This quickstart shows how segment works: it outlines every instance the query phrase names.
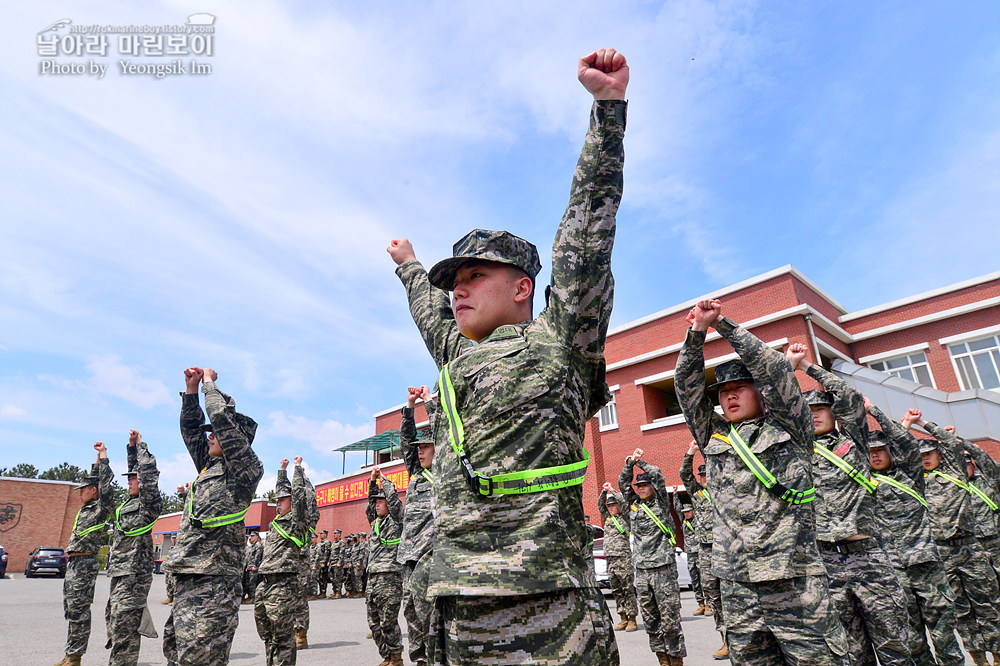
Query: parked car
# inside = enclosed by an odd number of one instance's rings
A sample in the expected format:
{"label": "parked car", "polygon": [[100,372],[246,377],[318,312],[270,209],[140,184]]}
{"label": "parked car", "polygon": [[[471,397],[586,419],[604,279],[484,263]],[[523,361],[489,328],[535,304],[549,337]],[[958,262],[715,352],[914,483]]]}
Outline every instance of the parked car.
{"label": "parked car", "polygon": [[5,577],[8,561],[8,555],[3,547],[4,546],[0,546],[0,579],[3,579]]}
{"label": "parked car", "polygon": [[[599,588],[610,589],[609,579],[607,572],[607,562],[603,547],[603,539],[596,539],[594,545],[595,572]],[[693,590],[693,586],[690,574],[687,565],[687,553],[678,547],[675,547],[675,555],[678,573],[678,584],[680,588],[685,589]]]}
{"label": "parked car", "polygon": [[35,549],[28,558],[25,568],[25,577],[30,578],[40,574],[54,574],[61,578],[65,577],[68,558],[63,548],[42,546]]}

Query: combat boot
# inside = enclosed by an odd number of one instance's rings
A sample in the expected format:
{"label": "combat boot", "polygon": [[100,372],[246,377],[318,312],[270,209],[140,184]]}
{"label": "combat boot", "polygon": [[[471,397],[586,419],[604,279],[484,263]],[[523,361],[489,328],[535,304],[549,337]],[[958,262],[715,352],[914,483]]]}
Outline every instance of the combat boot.
{"label": "combat boot", "polygon": [[77,654],[71,655],[67,654],[62,661],[58,662],[55,666],[81,666],[81,661],[82,655]]}
{"label": "combat boot", "polygon": [[722,660],[729,659],[729,651],[727,643],[723,643],[722,647],[720,647],[717,651],[713,652],[713,658],[717,660]]}
{"label": "combat boot", "polygon": [[366,639],[373,639],[373,634],[370,630],[366,635]]}
{"label": "combat boot", "polygon": [[404,666],[404,662],[403,662],[401,653],[394,653],[390,655],[389,664],[391,666]]}
{"label": "combat boot", "polygon": [[706,607],[704,603],[700,603],[698,607],[693,613],[693,615],[697,615],[696,616],[705,614]]}
{"label": "combat boot", "polygon": [[171,605],[173,602],[173,598],[174,597],[170,596],[168,598],[161,602],[162,605]]}
{"label": "combat boot", "polygon": [[711,607],[706,604],[704,608],[703,615],[706,616],[712,616],[713,614]]}
{"label": "combat boot", "polygon": [[969,651],[969,654],[975,666],[989,666],[985,651]]}
{"label": "combat boot", "polygon": [[307,633],[306,629],[295,629],[295,635],[296,649],[308,649]]}
{"label": "combat boot", "polygon": [[656,652],[655,654],[658,660],[658,666],[671,666],[671,662],[669,657],[666,652]]}
{"label": "combat boot", "polygon": [[629,617],[625,615],[621,615],[621,621],[612,628],[615,630],[624,630],[628,623]]}
{"label": "combat boot", "polygon": [[636,616],[629,616],[625,631],[628,632],[633,632],[637,630]]}
{"label": "combat boot", "polygon": [[336,593],[332,593],[326,598],[331,599],[337,599],[341,598],[341,594],[338,592]]}
{"label": "combat boot", "polygon": [[677,656],[669,656],[669,662],[670,666],[683,666],[683,657]]}

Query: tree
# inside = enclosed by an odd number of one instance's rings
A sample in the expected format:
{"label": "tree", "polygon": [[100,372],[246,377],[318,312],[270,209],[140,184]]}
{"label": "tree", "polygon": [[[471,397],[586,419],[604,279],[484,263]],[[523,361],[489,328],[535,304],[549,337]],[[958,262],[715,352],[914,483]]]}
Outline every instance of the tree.
{"label": "tree", "polygon": [[26,463],[20,463],[9,469],[7,468],[0,468],[0,476],[20,478],[27,478],[31,479],[38,478],[38,469],[33,465]]}
{"label": "tree", "polygon": [[162,503],[162,514],[170,513],[182,511],[186,500],[186,494],[183,492],[176,492],[169,495],[161,491]]}
{"label": "tree", "polygon": [[49,469],[39,475],[38,479],[69,481],[79,483],[89,476],[89,470],[85,470],[77,466],[64,462],[57,466]]}
{"label": "tree", "polygon": [[276,503],[275,495],[275,491],[272,489],[259,495],[259,499],[266,499],[270,503]]}

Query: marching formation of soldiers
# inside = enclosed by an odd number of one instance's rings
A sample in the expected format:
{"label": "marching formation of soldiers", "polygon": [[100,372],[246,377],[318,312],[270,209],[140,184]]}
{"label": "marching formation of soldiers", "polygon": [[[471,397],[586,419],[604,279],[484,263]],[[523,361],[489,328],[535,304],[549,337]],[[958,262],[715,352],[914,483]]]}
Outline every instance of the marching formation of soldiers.
{"label": "marching formation of soldiers", "polygon": [[[659,664],[682,666],[688,650],[682,629],[674,514],[681,520],[700,615],[712,616],[723,643],[713,656],[744,666],[803,664],[814,666],[924,666],[964,661],[955,631],[977,666],[1000,651],[998,506],[1000,469],[980,448],[910,410],[896,422],[834,374],[807,360],[807,347],[796,342],[777,352],[723,313],[719,300],[700,301],[687,315],[688,329],[674,373],[678,401],[693,438],[679,471],[690,505],[668,492],[663,473],[640,447],[625,459],[616,488],[605,482],[599,497],[608,573],[620,620],[616,625],[594,577],[592,532],[583,511],[582,486],[590,457],[583,444],[585,425],[609,399],[603,354],[615,289],[610,265],[622,188],[629,68],[620,53],[604,48],[579,60],[578,78],[594,98],[587,135],[573,178],[569,203],[556,234],[544,309],[535,317],[532,300],[541,263],[536,246],[510,233],[475,229],[454,244],[453,255],[425,270],[407,239],[392,239],[388,250],[407,295],[410,313],[440,373],[434,386],[409,387],[401,425],[402,454],[409,476],[405,507],[393,482],[374,466],[368,483],[367,533],[315,532],[320,512],[300,457],[281,460],[274,492],[277,510],[265,540],[245,534],[243,520],[264,470],[252,447],[256,426],[216,384],[217,372],[195,367],[186,369],[180,430],[198,476],[182,489],[187,497],[175,542],[164,561],[171,612],[164,629],[163,650],[170,665],[227,664],[241,602],[251,603],[268,664],[294,664],[296,651],[308,647],[309,599],[365,596],[370,635],[385,666],[403,665],[402,608],[407,627],[408,657],[413,664],[619,664],[616,631],[637,631],[639,615]],[[85,502],[74,527],[64,592],[69,629],[64,664],[79,664],[89,635],[99,533],[107,523],[114,533],[108,564],[112,595],[107,607],[111,664],[136,664],[143,622],[152,566],[151,526],[159,512],[156,461],[134,430],[127,446],[130,500],[115,509],[110,502],[110,469],[102,443],[91,476],[79,488]],[[711,329],[730,344],[738,358],[718,365],[708,385],[703,347]],[[413,411],[418,399],[428,409],[430,435],[418,434]],[[796,371],[822,387],[803,392]],[[917,440],[912,425],[929,435]]]}

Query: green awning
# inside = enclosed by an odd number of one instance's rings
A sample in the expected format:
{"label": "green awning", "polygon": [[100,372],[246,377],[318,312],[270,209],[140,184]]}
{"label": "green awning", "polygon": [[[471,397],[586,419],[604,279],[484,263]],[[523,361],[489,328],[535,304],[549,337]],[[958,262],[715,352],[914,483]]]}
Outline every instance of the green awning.
{"label": "green awning", "polygon": [[[359,451],[370,451],[379,452],[384,450],[400,448],[400,432],[397,428],[396,430],[389,430],[338,448],[334,451],[344,452]],[[430,427],[425,427],[418,430],[418,437],[430,437]]]}

